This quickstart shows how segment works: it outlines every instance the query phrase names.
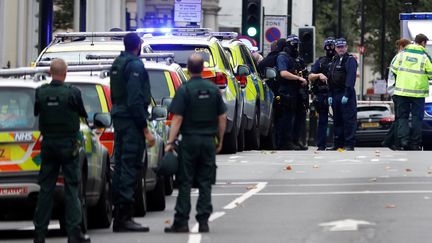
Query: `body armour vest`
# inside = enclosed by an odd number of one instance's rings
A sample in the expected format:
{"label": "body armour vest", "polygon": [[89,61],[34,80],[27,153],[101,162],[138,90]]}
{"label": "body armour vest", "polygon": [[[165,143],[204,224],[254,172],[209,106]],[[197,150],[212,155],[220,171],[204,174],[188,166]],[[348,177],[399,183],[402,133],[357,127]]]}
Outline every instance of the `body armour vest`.
{"label": "body armour vest", "polygon": [[38,89],[38,99],[40,103],[39,126],[41,132],[43,136],[61,136],[76,135],[78,132],[80,127],[80,123],[78,111],[74,110],[70,103],[70,99],[72,99],[73,93],[73,87],[66,85],[55,85],[45,84]]}
{"label": "body armour vest", "polygon": [[126,55],[117,57],[112,65],[110,76],[110,82],[111,98],[113,105],[127,105],[127,81],[125,73],[126,65],[131,61],[135,59],[131,57]]}
{"label": "body armour vest", "polygon": [[[326,56],[325,56],[318,58],[319,64],[319,71],[327,77],[329,77],[330,69],[330,67],[332,59]],[[313,82],[312,88],[312,92],[316,94],[321,93],[327,93],[328,91],[328,85],[324,82],[320,80],[316,80],[316,82]]]}
{"label": "body armour vest", "polygon": [[[304,70],[305,66],[303,60],[297,57],[297,58],[292,57],[285,52],[281,52],[280,55],[283,55],[287,57],[289,61],[290,67],[289,71],[288,69],[287,71],[295,75],[300,75],[300,71]],[[289,82],[280,82],[282,86],[288,87],[293,88],[300,88],[300,82],[292,82],[292,80],[287,81]],[[279,77],[282,79],[285,79],[281,77]],[[284,87],[282,87],[283,90]]]}
{"label": "body armour vest", "polygon": [[348,59],[352,57],[350,54],[347,53],[341,57],[337,56],[334,57],[333,60],[330,65],[330,80],[329,84],[331,89],[339,91],[345,89],[346,85],[345,86],[347,71],[345,65]]}
{"label": "body armour vest", "polygon": [[214,86],[207,80],[191,80],[185,83],[186,97],[186,106],[187,108],[184,115],[184,119],[181,128],[182,134],[191,134],[214,135],[217,133],[218,129],[217,109],[218,101],[217,96],[218,88]]}

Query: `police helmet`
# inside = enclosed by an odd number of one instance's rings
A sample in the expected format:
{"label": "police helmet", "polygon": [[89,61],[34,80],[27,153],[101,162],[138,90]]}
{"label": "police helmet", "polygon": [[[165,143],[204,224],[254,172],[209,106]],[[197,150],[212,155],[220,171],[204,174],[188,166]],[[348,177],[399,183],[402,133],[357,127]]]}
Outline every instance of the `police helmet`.
{"label": "police helmet", "polygon": [[329,37],[325,39],[323,43],[323,47],[325,50],[328,49],[334,49],[335,45],[335,39],[333,37]]}
{"label": "police helmet", "polygon": [[170,151],[166,153],[160,162],[159,165],[157,169],[157,173],[160,175],[168,176],[172,175],[176,173],[178,168],[178,162],[177,153],[174,151]]}
{"label": "police helmet", "polygon": [[286,43],[289,45],[293,45],[291,46],[298,45],[300,42],[300,40],[298,36],[296,35],[289,35],[286,39]]}
{"label": "police helmet", "polygon": [[126,52],[127,51],[132,51],[138,48],[143,41],[142,40],[136,33],[132,32],[125,35],[123,40]]}

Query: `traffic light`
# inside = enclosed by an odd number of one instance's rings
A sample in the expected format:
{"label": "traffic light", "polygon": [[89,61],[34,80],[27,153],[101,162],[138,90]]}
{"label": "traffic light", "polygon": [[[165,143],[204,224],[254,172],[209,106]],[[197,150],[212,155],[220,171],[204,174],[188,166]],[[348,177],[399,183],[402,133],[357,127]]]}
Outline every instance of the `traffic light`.
{"label": "traffic light", "polygon": [[243,0],[242,11],[242,34],[254,39],[259,43],[260,39],[261,19],[261,0]]}
{"label": "traffic light", "polygon": [[303,28],[299,28],[299,36],[300,42],[299,51],[305,62],[306,63],[311,63],[314,61],[315,41],[315,27],[301,27]]}

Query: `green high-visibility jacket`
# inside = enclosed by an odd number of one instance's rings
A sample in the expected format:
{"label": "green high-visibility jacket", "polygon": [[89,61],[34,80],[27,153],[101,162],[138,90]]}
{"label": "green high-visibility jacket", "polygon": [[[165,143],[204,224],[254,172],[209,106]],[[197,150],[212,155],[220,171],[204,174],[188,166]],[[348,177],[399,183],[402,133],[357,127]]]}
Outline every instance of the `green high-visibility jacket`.
{"label": "green high-visibility jacket", "polygon": [[411,44],[406,47],[405,50],[396,55],[391,65],[391,70],[396,77],[396,84],[394,92],[395,95],[420,98],[427,97],[429,96],[429,80],[432,79],[432,65],[431,60],[423,46],[415,44]]}

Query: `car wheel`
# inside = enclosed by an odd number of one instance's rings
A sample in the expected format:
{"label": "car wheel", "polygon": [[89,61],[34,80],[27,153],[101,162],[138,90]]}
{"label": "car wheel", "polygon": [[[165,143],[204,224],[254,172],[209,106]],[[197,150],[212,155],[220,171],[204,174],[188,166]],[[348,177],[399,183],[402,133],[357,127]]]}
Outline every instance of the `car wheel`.
{"label": "car wheel", "polygon": [[247,131],[245,135],[246,141],[248,141],[246,145],[246,149],[251,150],[256,150],[260,148],[260,134],[258,109],[256,109],[255,113],[252,127],[250,131]]}
{"label": "car wheel", "polygon": [[165,204],[166,206],[165,199],[165,181],[163,176],[158,176],[156,185],[153,191],[149,192],[147,199],[148,210],[153,211],[161,211],[165,210]]}
{"label": "car wheel", "polygon": [[261,140],[261,145],[262,149],[266,149],[271,150],[276,149],[276,136],[275,131],[276,133],[274,121],[274,116],[272,115],[269,125],[269,128],[267,136],[263,136]]}
{"label": "car wheel", "polygon": [[101,193],[98,202],[94,208],[93,206],[89,213],[89,228],[109,228],[111,224],[112,220],[112,208],[111,185],[112,187],[110,171],[109,167],[105,169],[105,174],[103,179],[103,183]]}
{"label": "car wheel", "polygon": [[172,195],[174,188],[174,181],[173,176],[166,176],[165,179],[165,195]]}
{"label": "car wheel", "polygon": [[[236,153],[238,148],[237,139],[237,121],[236,116],[237,118],[236,114],[235,116],[232,129],[231,132],[228,133],[224,135],[223,143],[222,148],[223,153],[230,154]],[[237,111],[234,113],[237,114]]]}
{"label": "car wheel", "polygon": [[245,136],[244,123],[244,119],[242,119],[242,120],[239,132],[238,133],[238,141],[237,148],[239,149],[236,149],[240,152],[244,151],[245,145]]}
{"label": "car wheel", "polygon": [[135,201],[134,208],[134,216],[139,217],[144,217],[147,211],[147,194],[146,190],[145,171],[141,170],[134,197]]}

